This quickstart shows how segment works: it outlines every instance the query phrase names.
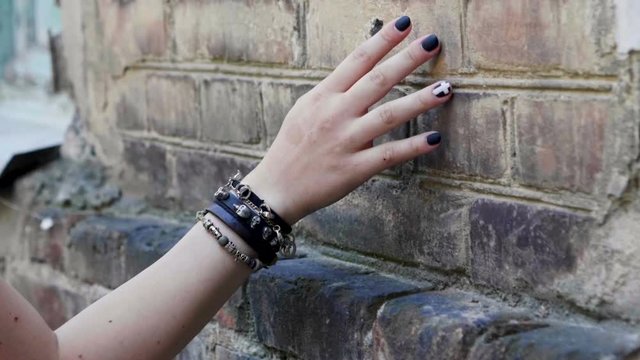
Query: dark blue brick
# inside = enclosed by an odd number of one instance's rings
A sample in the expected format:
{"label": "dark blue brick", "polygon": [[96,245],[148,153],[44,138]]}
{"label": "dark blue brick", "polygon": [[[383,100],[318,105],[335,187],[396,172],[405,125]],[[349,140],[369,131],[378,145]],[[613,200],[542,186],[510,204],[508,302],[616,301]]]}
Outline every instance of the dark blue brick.
{"label": "dark blue brick", "polygon": [[497,338],[478,343],[470,355],[469,360],[496,360],[505,359],[536,360],[540,359],[551,360],[569,360],[598,359],[617,360],[627,359],[629,355],[640,349],[640,335],[636,333],[631,333],[618,329],[609,329],[602,327],[575,326],[559,324],[547,327]]}
{"label": "dark blue brick", "polygon": [[471,276],[480,282],[508,289],[533,287],[551,283],[556,276],[573,271],[576,265],[576,260],[588,243],[588,231],[592,223],[591,219],[564,211],[541,207],[509,202],[502,202],[485,199],[478,199],[472,205],[470,211]]}
{"label": "dark blue brick", "polygon": [[333,261],[310,259],[285,260],[270,269],[257,273],[251,280],[248,286],[248,292],[258,338],[267,345],[281,350],[292,352],[303,359],[357,359],[370,356],[371,344],[365,340],[366,334],[370,331],[378,309],[385,301],[391,298],[418,291],[421,287],[388,277],[379,275],[361,267],[349,266]]}
{"label": "dark blue brick", "polygon": [[492,329],[499,329],[507,325],[513,329],[526,329],[545,325],[530,322],[527,314],[523,310],[518,311],[481,296],[458,291],[447,291],[416,294],[395,299],[386,303],[380,311],[374,327],[373,335],[374,343],[374,352],[379,358],[388,359],[464,359],[479,336]]}

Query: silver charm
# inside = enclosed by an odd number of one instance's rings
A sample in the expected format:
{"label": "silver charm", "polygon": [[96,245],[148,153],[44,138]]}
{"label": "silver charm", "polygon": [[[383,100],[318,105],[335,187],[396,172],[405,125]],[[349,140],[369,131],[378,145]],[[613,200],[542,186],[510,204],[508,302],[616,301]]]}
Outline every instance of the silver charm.
{"label": "silver charm", "polygon": [[220,187],[215,193],[214,195],[216,199],[221,200],[226,200],[229,196],[229,192],[227,191],[222,187]]}
{"label": "silver charm", "polygon": [[236,174],[231,178],[234,180],[238,180],[238,181],[242,179],[243,177],[240,171],[241,170],[237,170]]}
{"label": "silver charm", "polygon": [[271,208],[265,203],[260,204],[261,216],[265,218],[266,219],[273,220],[275,216],[273,214]]}
{"label": "silver charm", "polygon": [[297,249],[294,238],[290,235],[288,234],[284,236],[284,238],[280,252],[284,257],[290,258],[294,256],[296,252]]}
{"label": "silver charm", "polygon": [[256,227],[256,226],[260,224],[261,220],[259,216],[253,216],[251,219],[250,226],[252,229]]}
{"label": "silver charm", "polygon": [[272,235],[273,231],[272,229],[268,227],[264,227],[263,229],[262,236],[264,240],[266,240]]}
{"label": "silver charm", "polygon": [[250,217],[252,212],[251,211],[246,205],[237,205],[237,204],[233,206],[236,208],[236,214],[242,218],[248,218]]}
{"label": "silver charm", "polygon": [[250,196],[252,192],[249,186],[247,185],[242,184],[237,188],[238,196],[243,199],[249,199]]}

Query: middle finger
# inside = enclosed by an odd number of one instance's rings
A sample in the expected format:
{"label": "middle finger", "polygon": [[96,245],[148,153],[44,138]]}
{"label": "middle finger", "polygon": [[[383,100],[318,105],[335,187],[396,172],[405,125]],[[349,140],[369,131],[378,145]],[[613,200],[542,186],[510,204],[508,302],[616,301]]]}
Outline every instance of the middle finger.
{"label": "middle finger", "polygon": [[363,109],[367,109],[385,96],[394,85],[398,83],[412,72],[419,66],[433,57],[438,53],[440,46],[437,36],[432,34],[420,39],[414,41],[406,48],[381,64],[375,67],[366,75],[358,81],[346,92],[347,102],[353,105],[353,109],[357,112]]}

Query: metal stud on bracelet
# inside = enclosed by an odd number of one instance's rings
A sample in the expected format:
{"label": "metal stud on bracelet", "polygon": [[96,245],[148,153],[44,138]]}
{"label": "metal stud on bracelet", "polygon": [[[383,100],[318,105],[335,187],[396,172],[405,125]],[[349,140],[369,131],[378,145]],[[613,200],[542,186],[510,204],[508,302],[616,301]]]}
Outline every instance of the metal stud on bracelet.
{"label": "metal stud on bracelet", "polygon": [[[227,183],[216,191],[214,197],[218,200],[223,202],[227,200],[231,194],[236,198],[240,200],[240,204],[233,204],[233,210],[238,217],[245,220],[244,222],[248,228],[252,230],[262,224],[261,219],[264,219],[265,226],[262,227],[261,235],[263,239],[269,241],[269,245],[274,248],[285,257],[294,257],[296,250],[295,238],[290,232],[292,228],[278,216],[265,201],[261,199],[251,190],[250,186],[241,183],[242,175],[239,169],[236,174],[231,178],[229,178]],[[285,233],[280,224],[286,227]]]}

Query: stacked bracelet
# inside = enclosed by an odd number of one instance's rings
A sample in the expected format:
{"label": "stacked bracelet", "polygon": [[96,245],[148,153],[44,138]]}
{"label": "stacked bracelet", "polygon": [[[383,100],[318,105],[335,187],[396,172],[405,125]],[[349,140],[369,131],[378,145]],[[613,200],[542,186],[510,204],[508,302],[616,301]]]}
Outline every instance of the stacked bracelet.
{"label": "stacked bracelet", "polygon": [[214,202],[207,210],[222,219],[225,223],[242,237],[258,254],[258,258],[265,263],[271,265],[277,260],[276,253],[280,252],[284,257],[292,257],[296,251],[295,239],[291,233],[291,227],[261,199],[251,190],[249,186],[240,182],[241,175],[239,172],[233,177],[228,182],[217,190],[214,196]]}
{"label": "stacked bracelet", "polygon": [[254,273],[265,266],[259,260],[251,257],[239,251],[234,243],[228,239],[228,237],[222,234],[219,229],[213,223],[210,219],[205,218],[205,211],[199,211],[196,215],[196,220],[202,223],[204,228],[213,235],[219,244],[229,253],[234,257],[236,262],[239,261],[245,263]]}

